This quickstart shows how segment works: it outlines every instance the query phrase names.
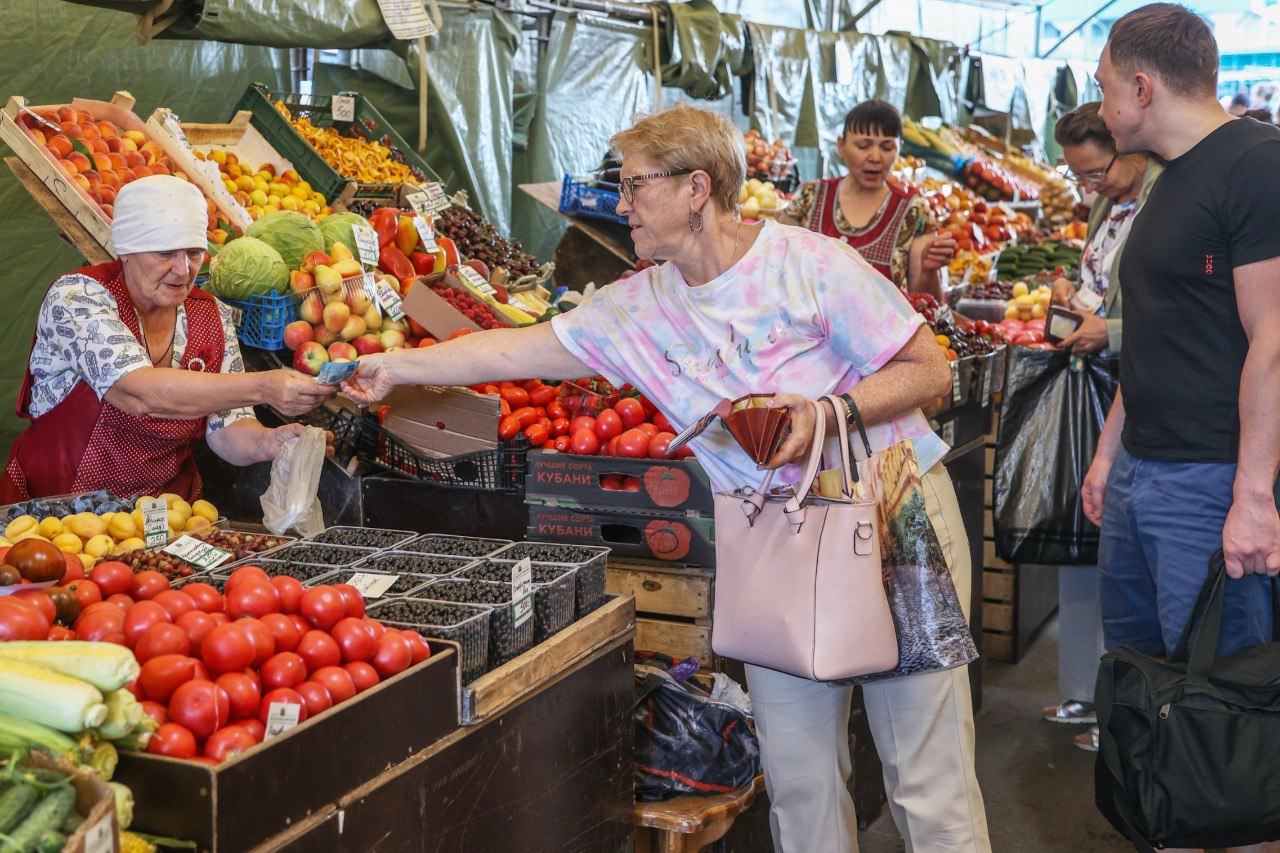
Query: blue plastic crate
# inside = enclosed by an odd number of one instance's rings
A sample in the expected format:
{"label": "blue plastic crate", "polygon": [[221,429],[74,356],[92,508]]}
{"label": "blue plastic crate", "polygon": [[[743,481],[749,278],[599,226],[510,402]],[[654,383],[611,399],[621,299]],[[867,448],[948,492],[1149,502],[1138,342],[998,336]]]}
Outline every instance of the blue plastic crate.
{"label": "blue plastic crate", "polygon": [[616,209],[621,199],[619,193],[591,187],[565,174],[563,182],[559,211],[567,215],[574,215],[600,219],[621,224],[627,224],[626,218],[617,214]]}
{"label": "blue plastic crate", "polygon": [[297,304],[292,297],[272,291],[270,295],[253,295],[247,300],[221,299],[227,304],[238,309],[241,313],[237,331],[240,343],[266,350],[284,349],[283,339],[285,327],[297,319]]}

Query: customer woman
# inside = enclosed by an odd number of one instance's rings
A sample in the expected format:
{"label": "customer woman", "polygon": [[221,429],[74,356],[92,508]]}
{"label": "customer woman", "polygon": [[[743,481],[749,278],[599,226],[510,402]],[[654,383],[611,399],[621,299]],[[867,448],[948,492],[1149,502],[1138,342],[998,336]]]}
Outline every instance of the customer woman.
{"label": "customer woman", "polygon": [[854,107],[846,116],[837,147],[848,173],[844,176],[804,183],[779,221],[799,225],[843,241],[856,248],[875,269],[906,292],[929,292],[941,297],[940,270],[950,262],[955,250],[955,240],[937,235],[937,227],[926,200],[913,189],[888,181],[901,147],[902,119],[896,108],[882,100],[868,100]]}
{"label": "customer woman", "polygon": [[[1118,274],[1120,258],[1131,222],[1163,170],[1162,162],[1144,153],[1119,155],[1111,135],[1099,115],[1099,103],[1091,101],[1061,116],[1055,128],[1055,137],[1074,178],[1083,191],[1092,191],[1098,196],[1090,215],[1078,282],[1060,278],[1054,283],[1053,302],[1083,315],[1084,324],[1061,345],[1077,354],[1119,354],[1122,345],[1121,290]],[[1104,651],[1096,566],[1059,566],[1059,689],[1063,702],[1043,709],[1043,717],[1051,722],[1096,724],[1093,700],[1099,661]],[[1075,739],[1077,745],[1092,752],[1097,749],[1097,725]]]}
{"label": "customer woman", "polygon": [[[530,374],[567,380],[597,373],[640,389],[678,428],[690,425],[722,400],[756,392],[776,392],[796,422],[790,438],[767,465],[795,478],[811,432],[809,400],[848,390],[869,423],[872,444],[880,448],[905,438],[915,440],[931,514],[962,601],[968,600],[970,566],[954,491],[940,462],[946,449],[918,409],[948,388],[949,370],[928,330],[896,289],[847,246],[798,228],[768,222],[748,227],[736,215],[745,173],[745,152],[740,133],[723,114],[682,105],[640,121],[610,140],[622,163],[622,204],[639,256],[670,260],[604,288],[550,324],[470,335],[437,347],[366,357],[345,391],[361,404],[373,403],[401,384],[468,384]],[[863,688],[896,823],[915,851],[984,851],[989,849],[983,802],[974,772],[972,715],[967,671],[960,669],[891,680]],[[847,736],[851,688],[819,683],[748,665],[748,683],[760,735],[776,847],[782,851],[834,853],[856,850],[856,819],[846,786],[851,767]],[[759,485],[764,475],[728,433],[718,425],[693,440],[699,459],[720,491]]]}
{"label": "customer woman", "polygon": [[78,269],[54,281],[42,304],[16,413],[33,421],[12,446],[0,488],[0,503],[106,488],[124,496],[172,492],[192,501],[201,495],[201,481],[192,455],[203,438],[220,457],[238,466],[273,459],[285,443],[302,433],[298,423],[269,430],[255,419],[250,405],[269,403],[288,416],[310,411],[334,393],[291,369],[245,374],[229,311],[193,284],[205,256],[206,202],[197,187],[174,176],[156,175],[130,183],[117,196],[111,234],[119,261]]}

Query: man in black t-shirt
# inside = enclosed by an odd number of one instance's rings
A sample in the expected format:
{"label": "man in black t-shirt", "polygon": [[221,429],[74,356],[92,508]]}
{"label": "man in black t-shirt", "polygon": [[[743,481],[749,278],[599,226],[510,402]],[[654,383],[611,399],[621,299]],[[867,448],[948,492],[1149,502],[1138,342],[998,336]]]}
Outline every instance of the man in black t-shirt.
{"label": "man in black t-shirt", "polygon": [[1085,512],[1103,528],[1099,553],[1100,590],[1106,647],[1128,646],[1153,655],[1167,655],[1186,626],[1213,551],[1222,546],[1229,574],[1219,654],[1229,654],[1270,639],[1269,578],[1280,570],[1280,524],[1275,495],[1280,463],[1280,226],[1280,129],[1227,114],[1216,99],[1217,48],[1206,22],[1180,5],[1159,3],[1137,9],[1114,23],[1096,75],[1103,94],[1101,113],[1121,152],[1151,151],[1169,163],[1131,227],[1121,265],[1125,343],[1121,358],[1121,385],[1082,491]]}

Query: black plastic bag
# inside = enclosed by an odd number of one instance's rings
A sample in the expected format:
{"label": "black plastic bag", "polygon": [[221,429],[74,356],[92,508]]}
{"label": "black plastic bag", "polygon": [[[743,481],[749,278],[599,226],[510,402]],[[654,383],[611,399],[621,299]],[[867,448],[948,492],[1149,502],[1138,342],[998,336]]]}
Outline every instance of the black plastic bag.
{"label": "black plastic bag", "polygon": [[696,676],[680,682],[664,672],[673,660],[665,655],[648,653],[648,665],[640,658],[635,668],[636,691],[635,718],[636,801],[656,802],[687,793],[707,795],[730,792],[749,784],[760,772],[759,745],[753,719],[732,703],[712,700],[712,680]]}
{"label": "black plastic bag", "polygon": [[1057,565],[1096,564],[1099,529],[1084,516],[1080,489],[1095,453],[1100,432],[1118,388],[1118,358],[1073,357],[1069,352],[1012,347],[1001,409],[994,464],[994,532],[997,555],[1008,562]]}

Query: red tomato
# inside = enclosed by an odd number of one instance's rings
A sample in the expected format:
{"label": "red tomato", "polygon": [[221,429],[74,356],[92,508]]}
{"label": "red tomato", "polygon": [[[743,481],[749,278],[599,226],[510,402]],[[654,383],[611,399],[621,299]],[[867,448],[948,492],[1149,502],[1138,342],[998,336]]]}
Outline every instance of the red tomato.
{"label": "red tomato", "polygon": [[255,739],[246,729],[236,725],[228,725],[211,734],[205,744],[203,754],[217,763],[221,763],[253,747],[256,743]]}
{"label": "red tomato", "polygon": [[[82,613],[73,626],[79,641],[101,641],[113,634],[123,634],[124,613],[112,605],[101,603],[105,606],[97,611]],[[4,607],[0,601],[0,639],[23,639],[32,637],[16,636],[11,637],[5,636],[7,620],[3,616]]]}
{"label": "red tomato", "polygon": [[550,428],[551,434],[556,437],[567,436],[570,426],[570,422],[567,418],[559,417],[551,421]]}
{"label": "red tomato", "polygon": [[263,687],[268,690],[273,690],[279,688],[291,688],[307,680],[307,669],[305,661],[298,655],[292,652],[281,652],[268,659],[262,666],[259,672]]}
{"label": "red tomato", "polygon": [[623,432],[623,425],[620,415],[613,409],[605,409],[596,417],[595,432],[600,441],[604,443]]}
{"label": "red tomato", "polygon": [[501,390],[501,398],[511,406],[513,413],[523,407],[529,406],[529,393],[520,387],[510,387]]}
{"label": "red tomato", "polygon": [[76,639],[75,632],[68,628],[59,625],[55,625],[51,627],[46,639],[49,641],[67,641]]}
{"label": "red tomato", "polygon": [[501,418],[499,423],[498,432],[500,439],[510,439],[518,435],[521,429],[521,425],[518,419],[514,415],[510,415]]}
{"label": "red tomato", "polygon": [[233,620],[247,615],[256,618],[271,613],[278,613],[281,604],[279,591],[269,581],[249,579],[241,582],[233,590],[229,590],[226,596],[226,611]]}
{"label": "red tomato", "polygon": [[300,612],[314,627],[327,631],[345,616],[345,601],[341,594],[331,586],[321,585],[307,590],[302,597]]}
{"label": "red tomato", "polygon": [[188,655],[191,650],[191,643],[187,632],[175,625],[166,622],[154,625],[141,636],[134,647],[134,653],[138,663],[142,664],[156,657],[164,655]]}
{"label": "red tomato", "polygon": [[588,416],[579,416],[572,418],[569,433],[571,436],[584,429],[594,432],[596,425],[596,418]]}
{"label": "red tomato", "polygon": [[233,725],[239,726],[247,731],[254,738],[255,744],[260,743],[264,740],[265,732],[265,727],[255,716],[241,719],[233,720]]}
{"label": "red tomato", "polygon": [[557,402],[552,402],[546,405],[548,417],[553,419],[564,418],[569,418],[569,413],[561,403]]}
{"label": "red tomato", "polygon": [[170,582],[166,576],[157,571],[145,570],[134,575],[132,588],[128,591],[134,600],[139,601],[151,600],[158,594],[171,588]]}
{"label": "red tomato", "polygon": [[463,336],[468,335],[473,333],[473,330],[463,328],[456,331],[450,336],[449,340],[454,340]]}
{"label": "red tomato", "polygon": [[186,632],[190,642],[190,646],[193,656],[199,656],[202,642],[205,637],[217,624],[209,614],[196,610],[181,614],[173,623]]}
{"label": "red tomato", "polygon": [[198,679],[184,683],[175,690],[168,705],[170,719],[186,728],[199,740],[207,738],[230,719],[230,700],[225,690],[208,680]]}
{"label": "red tomato", "polygon": [[225,691],[229,697],[231,717],[235,719],[256,715],[261,699],[261,690],[259,681],[255,676],[242,672],[229,672],[219,675],[215,683]]}
{"label": "red tomato", "polygon": [[294,688],[302,697],[306,705],[309,717],[319,714],[333,706],[333,700],[328,691],[324,686],[314,681],[306,681]]}
{"label": "red tomato", "polygon": [[52,624],[42,611],[28,602],[9,596],[0,599],[0,640],[44,640],[48,635]]}
{"label": "red tomato", "polygon": [[298,692],[289,688],[280,688],[271,691],[264,695],[260,704],[257,717],[260,722],[265,726],[269,717],[271,703],[278,703],[293,704],[300,706],[299,717],[299,723],[304,722],[308,716],[308,710],[305,702]]}
{"label": "red tomato", "polygon": [[535,424],[525,429],[524,434],[533,447],[540,447],[546,444],[550,434],[548,427],[541,424]]}
{"label": "red tomato", "polygon": [[131,566],[115,561],[110,561],[95,565],[88,576],[99,588],[103,596],[109,596],[115,594],[128,592],[132,587],[134,580],[134,574]]}
{"label": "red tomato", "polygon": [[256,652],[255,642],[252,636],[235,624],[218,625],[205,636],[201,646],[201,658],[211,671],[217,674],[243,670],[254,661]]}
{"label": "red tomato", "polygon": [[229,577],[224,587],[226,595],[246,580],[253,579],[268,581],[271,580],[264,570],[256,566],[242,566],[234,571]]}
{"label": "red tomato", "polygon": [[617,451],[619,456],[626,458],[647,458],[650,438],[646,433],[638,429],[631,429],[618,437]]}
{"label": "red tomato", "polygon": [[224,612],[216,612],[214,613],[209,613],[210,618],[214,620],[215,625],[222,625],[229,624],[231,620]]}
{"label": "red tomato", "polygon": [[75,580],[83,580],[85,577],[83,562],[78,556],[70,554],[65,554],[65,560],[67,568],[59,584],[64,586]]}
{"label": "red tomato", "polygon": [[193,734],[186,728],[175,723],[163,723],[151,736],[146,749],[148,753],[183,759],[189,759],[195,757],[197,750],[197,741]]}
{"label": "red tomato", "polygon": [[343,662],[371,660],[376,650],[377,641],[372,628],[361,618],[344,618],[338,622],[330,632],[341,650]]}
{"label": "red tomato", "polygon": [[567,435],[556,438],[552,443],[553,448],[560,453],[568,453],[571,449],[571,439]]}
{"label": "red tomato", "polygon": [[661,432],[650,439],[648,455],[653,459],[662,459],[666,458],[670,443],[675,438],[674,434],[667,432]]}
{"label": "red tomato", "polygon": [[132,607],[134,603],[133,599],[126,593],[115,593],[107,598],[105,602],[119,608],[122,612],[126,611]]}
{"label": "red tomato", "polygon": [[170,589],[161,592],[151,599],[150,603],[156,604],[162,607],[173,621],[188,613],[199,612],[193,599],[179,591]]}
{"label": "red tomato", "polygon": [[183,595],[190,599],[196,608],[206,613],[219,613],[225,610],[225,602],[221,593],[213,586],[202,582],[187,583],[178,590],[178,594]]}
{"label": "red tomato", "polygon": [[357,589],[349,584],[340,583],[331,585],[341,595],[344,601],[344,618],[362,618],[365,613],[365,604],[363,596]]}
{"label": "red tomato", "polygon": [[374,633],[375,641],[383,635],[387,630],[385,626],[379,621],[366,616],[363,620],[371,629]]}
{"label": "red tomato", "polygon": [[350,662],[343,667],[351,676],[357,692],[363,692],[377,685],[381,680],[375,668],[367,662]]}
{"label": "red tomato", "polygon": [[673,434],[677,433],[668,420],[661,412],[656,412],[652,418],[653,424],[662,432],[669,432]]}
{"label": "red tomato", "polygon": [[102,595],[98,586],[90,580],[78,580],[67,584],[67,588],[73,592],[82,611],[95,603],[102,601]]}
{"label": "red tomato", "polygon": [[631,397],[623,397],[613,407],[620,417],[624,426],[628,429],[634,429],[646,421],[646,411],[638,399]]}
{"label": "red tomato", "polygon": [[412,652],[408,641],[399,632],[388,632],[378,640],[378,645],[372,664],[382,678],[389,678],[401,672],[410,665],[412,658]]}
{"label": "red tomato", "polygon": [[142,700],[140,703],[143,713],[157,723],[157,725],[162,725],[168,722],[168,716],[167,707],[161,703],[149,700]]}
{"label": "red tomato", "polygon": [[518,408],[514,409],[510,417],[515,419],[519,424],[521,429],[527,428],[537,422],[539,417],[535,409],[528,406]]}
{"label": "red tomato", "polygon": [[302,637],[296,652],[306,661],[308,672],[313,673],[322,668],[329,666],[337,666],[341,661],[341,651],[336,641],[325,632],[317,630],[310,630]]}
{"label": "red tomato", "polygon": [[411,665],[415,665],[430,657],[431,651],[429,645],[423,637],[416,631],[409,629],[403,629],[399,632],[409,643],[411,654]]}
{"label": "red tomato", "polygon": [[195,678],[197,674],[196,660],[190,657],[176,655],[154,657],[142,666],[138,684],[146,698],[153,701],[167,704],[173,693],[179,686]]}
{"label": "red tomato", "polygon": [[593,431],[586,429],[580,429],[572,434],[570,445],[572,452],[579,455],[596,455],[600,449],[600,440]]}
{"label": "red tomato", "polygon": [[26,589],[20,589],[11,594],[14,598],[23,601],[39,610],[51,624],[57,619],[57,608],[52,598],[44,590]]}
{"label": "red tomato", "polygon": [[300,638],[313,629],[309,622],[308,622],[299,614],[295,613],[288,616],[298,629]]}
{"label": "red tomato", "polygon": [[529,391],[529,405],[536,407],[549,407],[556,399],[558,391],[555,387],[540,385]]}
{"label": "red tomato", "polygon": [[651,438],[655,436],[659,433],[659,429],[652,423],[641,423],[636,429],[643,432]]}
{"label": "red tomato", "polygon": [[339,704],[357,694],[356,687],[351,674],[340,666],[328,666],[319,669],[312,673],[310,680],[324,687],[328,692],[334,704]]}
{"label": "red tomato", "polygon": [[281,607],[280,612],[286,614],[298,614],[302,596],[306,588],[295,578],[284,576],[278,576],[271,579],[272,585],[276,587],[280,594],[281,600]]}
{"label": "red tomato", "polygon": [[619,456],[618,446],[621,436],[617,436],[609,440],[601,455],[614,456]]}
{"label": "red tomato", "polygon": [[260,620],[271,631],[277,652],[290,652],[295,651],[302,637],[302,633],[290,617],[279,613],[274,613],[263,616]]}
{"label": "red tomato", "polygon": [[247,617],[235,621],[231,624],[248,634],[252,640],[255,648],[255,654],[251,666],[259,667],[269,658],[276,653],[274,638],[269,628],[257,619]]}
{"label": "red tomato", "polygon": [[644,395],[640,395],[638,399],[642,406],[645,412],[647,417],[652,418],[658,411],[656,406]]}

